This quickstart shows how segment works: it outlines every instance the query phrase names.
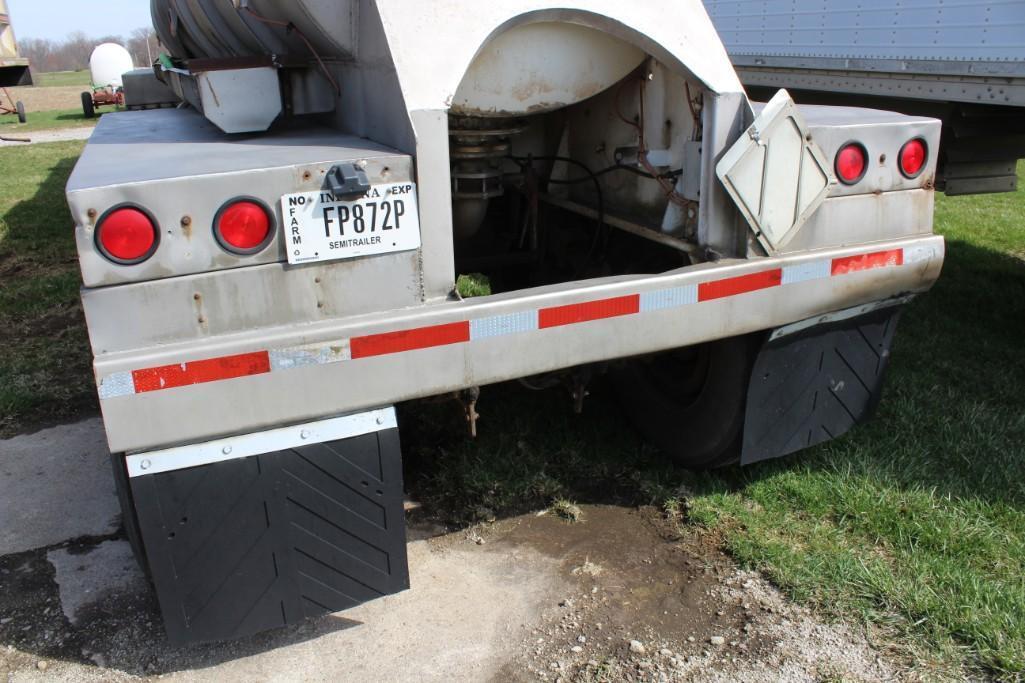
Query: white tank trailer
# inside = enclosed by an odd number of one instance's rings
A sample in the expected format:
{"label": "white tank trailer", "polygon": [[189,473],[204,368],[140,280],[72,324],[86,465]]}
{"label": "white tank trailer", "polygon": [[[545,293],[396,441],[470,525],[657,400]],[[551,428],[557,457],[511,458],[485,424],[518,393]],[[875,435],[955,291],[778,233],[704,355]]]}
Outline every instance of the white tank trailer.
{"label": "white tank trailer", "polygon": [[[797,107],[784,90],[764,104],[750,102],[699,0],[505,0],[496,3],[465,0],[153,0],[153,25],[170,54],[155,70],[190,106],[109,114],[99,122],[68,183],[99,397],[129,537],[153,580],[172,642],[229,639],[340,609],[407,588],[402,473],[395,403],[431,396],[459,399],[472,435],[501,417],[475,411],[494,383],[519,379],[532,390],[563,386],[568,410],[586,410],[588,392],[615,392],[639,431],[683,467],[703,468],[775,458],[840,435],[868,416],[878,399],[901,304],[932,286],[941,269],[945,244],[931,232],[939,123],[932,119],[847,107]],[[457,283],[464,273],[490,281],[490,292],[471,292]]]}
{"label": "white tank trailer", "polygon": [[89,64],[91,84],[95,88],[121,88],[123,84],[123,75],[135,68],[131,55],[125,47],[116,43],[102,43],[94,48],[90,56]]}

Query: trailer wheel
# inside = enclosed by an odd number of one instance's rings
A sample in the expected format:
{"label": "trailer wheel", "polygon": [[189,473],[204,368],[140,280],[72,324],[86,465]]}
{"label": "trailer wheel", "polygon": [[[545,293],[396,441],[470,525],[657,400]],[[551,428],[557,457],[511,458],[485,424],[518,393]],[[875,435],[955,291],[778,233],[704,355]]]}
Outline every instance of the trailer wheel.
{"label": "trailer wheel", "polygon": [[745,415],[746,397],[752,367],[762,335],[748,335],[641,357],[613,367],[609,372],[625,412],[642,435],[682,466],[694,469],[708,469],[728,465],[739,460]]}
{"label": "trailer wheel", "polygon": [[92,93],[88,92],[82,92],[81,97],[83,112],[85,117],[90,119],[95,117],[95,111]]}
{"label": "trailer wheel", "polygon": [[17,115],[18,121],[23,124],[27,121],[26,113],[24,105],[22,101],[17,101],[15,106]]}

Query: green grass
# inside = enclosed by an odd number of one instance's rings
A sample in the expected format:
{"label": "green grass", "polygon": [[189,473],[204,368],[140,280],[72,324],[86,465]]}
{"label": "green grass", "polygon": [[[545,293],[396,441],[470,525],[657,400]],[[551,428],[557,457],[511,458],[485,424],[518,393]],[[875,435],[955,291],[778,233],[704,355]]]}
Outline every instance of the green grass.
{"label": "green grass", "polygon": [[73,86],[77,85],[84,86],[87,90],[90,85],[90,73],[87,69],[78,71],[66,71],[45,73],[33,71],[32,75],[34,85],[44,87]]}
{"label": "green grass", "polygon": [[933,290],[910,306],[900,325],[886,391],[876,418],[845,438],[785,460],[693,479],[692,518],[722,532],[729,550],[744,563],[761,568],[794,596],[835,612],[885,624],[950,661],[965,658],[1009,678],[1025,670],[1025,393],[1025,190],[1013,194],[937,199],[936,230],[947,237],[947,257],[942,277]]}
{"label": "green grass", "polygon": [[97,110],[97,118],[87,119],[80,108],[78,109],[56,110],[36,112],[32,111],[27,112],[26,123],[19,123],[17,117],[13,115],[0,116],[0,136],[21,136],[34,131],[76,127],[93,126],[103,112]]}
{"label": "green grass", "polygon": [[95,393],[90,370],[91,359],[78,294],[80,280],[73,235],[73,224],[64,200],[64,184],[84,143],[80,141],[0,148],[0,261],[0,375],[0,436],[95,411]]}
{"label": "green grass", "polygon": [[460,296],[467,298],[492,294],[490,281],[488,277],[480,273],[470,273],[472,274],[458,275],[456,283],[456,289]]}

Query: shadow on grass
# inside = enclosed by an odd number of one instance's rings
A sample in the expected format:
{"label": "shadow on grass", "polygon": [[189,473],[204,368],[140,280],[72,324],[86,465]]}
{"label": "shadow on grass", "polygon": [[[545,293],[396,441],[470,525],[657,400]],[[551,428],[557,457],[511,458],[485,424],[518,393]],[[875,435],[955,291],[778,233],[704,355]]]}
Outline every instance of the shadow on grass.
{"label": "shadow on grass", "polygon": [[[64,198],[64,187],[78,155],[73,154],[54,160],[52,150],[22,148],[15,164],[9,156],[4,162],[15,166],[5,170],[5,192],[16,193],[22,188],[36,191],[0,216],[8,228],[0,243],[0,344],[5,350],[0,356],[0,438],[97,413],[98,408],[91,376],[91,355],[79,298],[80,282],[72,224]],[[50,168],[42,178],[31,173],[45,164]],[[17,163],[27,167],[23,176],[18,174]]]}

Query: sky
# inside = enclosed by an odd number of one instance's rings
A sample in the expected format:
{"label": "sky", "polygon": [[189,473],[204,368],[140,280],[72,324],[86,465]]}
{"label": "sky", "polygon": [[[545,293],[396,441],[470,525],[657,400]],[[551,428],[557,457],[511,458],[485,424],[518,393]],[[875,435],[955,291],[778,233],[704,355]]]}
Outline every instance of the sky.
{"label": "sky", "polygon": [[20,40],[30,38],[60,40],[75,31],[81,31],[90,37],[100,37],[106,35],[121,35],[127,37],[133,29],[151,26],[150,0],[7,0],[8,8],[16,37]]}

